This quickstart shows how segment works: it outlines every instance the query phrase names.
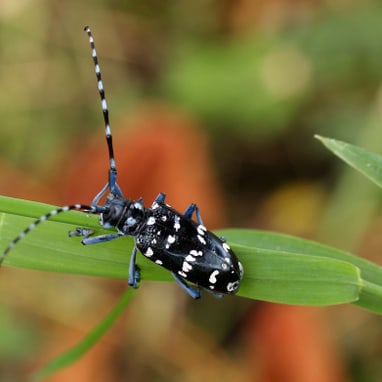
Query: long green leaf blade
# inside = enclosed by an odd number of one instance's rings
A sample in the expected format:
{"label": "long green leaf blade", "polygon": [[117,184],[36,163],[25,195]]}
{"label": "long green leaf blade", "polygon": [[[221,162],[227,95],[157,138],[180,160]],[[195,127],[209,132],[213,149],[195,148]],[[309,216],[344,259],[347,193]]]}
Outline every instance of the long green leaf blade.
{"label": "long green leaf blade", "polygon": [[341,141],[317,135],[315,137],[319,140],[332,152],[341,159],[375,183],[380,187],[382,187],[382,156],[372,153],[354,145]]}
{"label": "long green leaf blade", "polygon": [[[310,242],[295,238],[284,236],[280,237],[273,233],[250,230],[227,230],[222,232],[244,265],[245,275],[238,295],[256,299],[293,304],[316,305],[326,305],[357,301],[362,285],[358,267],[341,258],[337,259],[333,256],[334,250],[327,247],[320,249],[327,255],[320,258],[319,252],[312,250],[318,248]],[[127,237],[107,243],[90,246],[79,245],[80,238],[68,238],[66,232],[79,225],[91,228],[99,227],[96,217],[76,212],[56,216],[54,220],[43,223],[32,232],[11,251],[5,263],[9,265],[51,271],[110,277],[126,278],[129,259],[133,244],[132,239]],[[37,217],[54,207],[23,201],[18,205],[17,200],[0,197],[0,243],[3,247],[33,220],[31,216]],[[167,281],[173,280],[170,273],[142,256],[138,260],[144,280]],[[268,248],[260,243],[277,243],[278,239],[283,245]],[[29,217],[22,216],[24,209]],[[107,232],[98,229],[97,233]],[[16,214],[10,212],[17,209]]]}
{"label": "long green leaf blade", "polygon": [[359,269],[361,273],[362,285],[359,295],[359,299],[353,303],[359,306],[382,315],[382,288],[381,284],[382,276],[382,267],[379,266],[367,260],[354,255],[348,252],[340,250],[308,240],[297,238],[289,235],[270,232],[263,233],[262,231],[250,230],[227,230],[221,232],[231,243],[239,242],[246,246],[258,248],[265,251],[270,250],[290,256],[292,254],[296,255],[299,254],[301,258],[308,256],[336,259],[348,263],[352,264]]}

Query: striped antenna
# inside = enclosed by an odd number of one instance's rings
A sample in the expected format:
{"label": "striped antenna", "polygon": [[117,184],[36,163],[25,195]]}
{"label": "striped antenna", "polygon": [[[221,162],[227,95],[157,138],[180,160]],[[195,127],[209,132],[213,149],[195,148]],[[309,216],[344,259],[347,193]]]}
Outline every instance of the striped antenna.
{"label": "striped antenna", "polygon": [[67,212],[71,210],[85,210],[90,213],[98,213],[106,211],[104,207],[92,206],[81,204],[73,204],[75,205],[70,205],[58,208],[51,211],[43,215],[32,223],[20,233],[9,243],[7,247],[1,255],[0,258],[0,267],[8,254],[19,241],[25,237],[28,233],[34,229],[41,223],[48,220],[52,217],[62,213]]}
{"label": "striped antenna", "polygon": [[88,35],[92,54],[98,86],[99,95],[100,95],[102,109],[105,126],[105,131],[109,154],[110,170],[116,173],[116,166],[114,156],[111,131],[109,117],[109,113],[102,79],[101,74],[100,67],[98,62],[98,58],[93,36],[89,26],[85,26],[84,30],[85,30]]}
{"label": "striped antenna", "polygon": [[25,237],[28,233],[34,229],[41,223],[59,214],[73,210],[85,210],[90,213],[103,213],[108,209],[98,205],[98,202],[108,189],[113,193],[119,196],[122,196],[122,192],[116,182],[117,172],[114,157],[112,141],[112,137],[109,120],[109,114],[99,65],[93,37],[90,29],[87,25],[84,29],[88,35],[92,53],[98,85],[98,89],[100,95],[104,121],[106,138],[109,152],[109,159],[110,165],[108,182],[93,200],[91,205],[77,204],[61,207],[51,211],[37,219],[26,228],[10,242],[5,250],[0,256],[0,267],[8,254],[17,243]]}

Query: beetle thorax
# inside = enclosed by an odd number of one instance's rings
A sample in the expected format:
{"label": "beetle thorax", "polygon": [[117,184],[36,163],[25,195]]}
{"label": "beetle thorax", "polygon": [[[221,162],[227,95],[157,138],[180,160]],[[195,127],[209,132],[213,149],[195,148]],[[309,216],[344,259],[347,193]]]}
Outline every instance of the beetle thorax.
{"label": "beetle thorax", "polygon": [[110,194],[107,199],[105,204],[106,210],[100,216],[100,223],[103,227],[108,228],[115,227],[120,232],[125,235],[134,235],[139,232],[141,225],[145,222],[146,210],[141,201],[133,201],[116,195]]}

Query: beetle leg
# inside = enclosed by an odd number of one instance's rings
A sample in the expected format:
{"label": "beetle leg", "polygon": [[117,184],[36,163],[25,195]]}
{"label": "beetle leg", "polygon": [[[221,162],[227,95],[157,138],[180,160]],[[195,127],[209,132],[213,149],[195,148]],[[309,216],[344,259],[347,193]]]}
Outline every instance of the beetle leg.
{"label": "beetle leg", "polygon": [[222,299],[224,296],[223,294],[214,292],[206,288],[204,288],[205,290],[211,294],[214,298],[218,299]]}
{"label": "beetle leg", "polygon": [[86,238],[90,236],[94,233],[94,231],[89,229],[78,227],[73,231],[69,231],[68,233],[69,237],[78,236]]}
{"label": "beetle leg", "polygon": [[84,236],[84,237],[81,242],[82,244],[87,245],[97,244],[110,241],[118,238],[122,236],[124,236],[119,233],[117,234],[107,234],[91,237],[88,236],[93,232],[89,233],[90,230],[84,229],[80,229],[82,234],[76,234],[79,232],[77,228],[77,231],[73,231],[69,232],[69,236]]}
{"label": "beetle leg", "polygon": [[160,192],[157,197],[156,197],[154,202],[160,203],[164,203],[165,201],[166,195],[162,192]]}
{"label": "beetle leg", "polygon": [[201,216],[200,211],[197,205],[193,203],[189,205],[184,214],[184,217],[191,219],[194,212],[195,212],[196,215],[197,221],[199,224],[203,225],[203,222]]}
{"label": "beetle leg", "polygon": [[179,286],[187,292],[191,297],[195,299],[199,299],[201,296],[201,288],[199,287],[196,289],[187,284],[188,283],[176,274],[177,273],[171,272],[175,280],[179,285]]}
{"label": "beetle leg", "polygon": [[136,257],[137,249],[135,245],[134,247],[131,255],[129,267],[128,284],[134,288],[138,288],[138,283],[140,280],[140,272],[139,268],[136,264]]}

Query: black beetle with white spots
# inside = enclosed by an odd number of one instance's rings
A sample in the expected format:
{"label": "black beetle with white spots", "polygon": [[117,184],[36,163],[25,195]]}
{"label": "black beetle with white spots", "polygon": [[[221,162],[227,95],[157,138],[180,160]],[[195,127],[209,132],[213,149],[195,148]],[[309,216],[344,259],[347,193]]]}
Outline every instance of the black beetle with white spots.
{"label": "black beetle with white spots", "polygon": [[[115,228],[116,232],[98,236],[91,236],[93,231],[78,227],[75,231],[69,232],[69,236],[83,236],[82,243],[86,245],[101,243],[113,240],[123,236],[132,236],[135,240],[135,245],[131,257],[129,268],[128,283],[136,289],[140,280],[140,273],[136,261],[137,249],[147,258],[170,271],[179,285],[193,298],[199,298],[203,288],[218,297],[224,294],[233,294],[238,291],[243,275],[243,267],[225,240],[218,237],[207,229],[203,224],[199,208],[194,204],[190,204],[183,215],[171,207],[165,202],[165,193],[160,193],[154,201],[150,208],[144,207],[142,199],[135,200],[125,199],[116,181],[117,173],[113,150],[112,139],[106,99],[93,37],[89,27],[85,27],[90,43],[95,69],[105,125],[105,131],[109,154],[109,162],[108,181],[99,193],[95,197],[90,205],[80,204],[69,205],[54,210],[42,216],[31,224],[10,243],[0,257],[0,266],[13,247],[31,231],[41,223],[58,214],[72,210],[82,210],[88,213],[98,214],[101,225],[105,228]],[[107,194],[104,205],[99,204],[102,197]],[[191,219],[195,213],[196,221]]]}

